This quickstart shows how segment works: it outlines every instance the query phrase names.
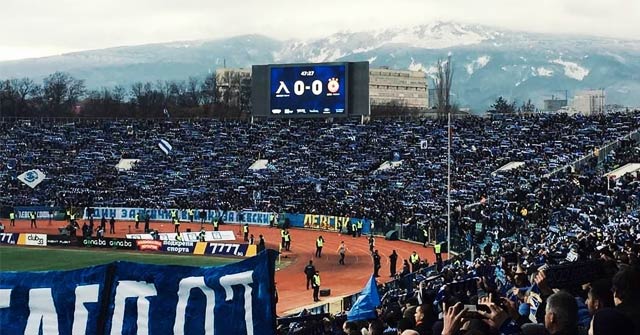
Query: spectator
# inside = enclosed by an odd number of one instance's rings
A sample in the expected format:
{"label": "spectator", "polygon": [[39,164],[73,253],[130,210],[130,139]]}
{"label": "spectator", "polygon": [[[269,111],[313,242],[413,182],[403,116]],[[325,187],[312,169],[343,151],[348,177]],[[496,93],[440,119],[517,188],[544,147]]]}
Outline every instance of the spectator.
{"label": "spectator", "polygon": [[547,300],[545,319],[545,327],[551,335],[576,335],[578,332],[577,326],[578,318],[578,307],[574,297],[570,294],[564,291],[560,291],[550,296]]}
{"label": "spectator", "polygon": [[594,314],[589,331],[589,335],[599,335],[622,334],[636,334],[637,332],[633,323],[630,319],[618,310],[610,308],[604,308],[599,310]]}

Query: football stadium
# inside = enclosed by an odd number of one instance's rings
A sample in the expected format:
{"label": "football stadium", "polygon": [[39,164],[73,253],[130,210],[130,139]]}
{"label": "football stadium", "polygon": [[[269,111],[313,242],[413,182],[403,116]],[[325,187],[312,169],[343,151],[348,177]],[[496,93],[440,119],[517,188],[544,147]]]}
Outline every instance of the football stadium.
{"label": "football stadium", "polygon": [[640,110],[579,114],[510,112],[476,116],[438,107],[439,113],[381,116],[372,114],[369,61],[254,65],[251,73],[249,114],[237,118],[178,116],[169,108],[157,110],[155,117],[84,117],[77,114],[64,117],[0,115],[0,334],[366,334],[585,334],[590,327],[601,327],[598,334],[640,334]]}

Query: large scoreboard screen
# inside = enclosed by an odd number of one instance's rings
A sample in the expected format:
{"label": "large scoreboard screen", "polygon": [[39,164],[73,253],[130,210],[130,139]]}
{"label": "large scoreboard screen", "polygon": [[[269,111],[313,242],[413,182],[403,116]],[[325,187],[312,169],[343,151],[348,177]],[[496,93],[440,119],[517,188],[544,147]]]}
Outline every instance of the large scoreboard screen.
{"label": "large scoreboard screen", "polygon": [[346,64],[338,65],[319,65],[270,67],[270,113],[274,115],[311,114],[345,114],[347,110],[347,87]]}
{"label": "large scoreboard screen", "polygon": [[252,65],[251,89],[252,115],[271,118],[291,118],[357,116],[370,114],[369,97],[369,62],[336,62],[332,63],[273,64],[265,65]]}

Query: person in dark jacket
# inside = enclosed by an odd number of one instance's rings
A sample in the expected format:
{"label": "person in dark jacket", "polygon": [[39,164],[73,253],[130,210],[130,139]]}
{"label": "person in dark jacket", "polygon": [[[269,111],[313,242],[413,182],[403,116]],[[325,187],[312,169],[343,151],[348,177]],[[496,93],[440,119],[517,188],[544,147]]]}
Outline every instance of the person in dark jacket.
{"label": "person in dark jacket", "polygon": [[306,276],[306,289],[309,290],[310,284],[313,284],[313,277],[315,274],[316,270],[312,260],[309,260],[309,264],[305,267],[304,272]]}
{"label": "person in dark jacket", "polygon": [[618,310],[611,308],[604,308],[599,310],[595,313],[590,325],[589,334],[592,335],[613,335],[632,334],[636,333],[635,327],[632,321]]}
{"label": "person in dark jacket", "polygon": [[398,256],[398,255],[394,249],[392,253],[389,257],[390,265],[390,276],[393,277],[396,275],[396,267]]}
{"label": "person in dark jacket", "polygon": [[612,281],[614,302],[616,306],[616,309],[633,321],[635,328],[635,333],[627,333],[630,334],[640,334],[640,272],[630,268],[621,270],[614,276]]}

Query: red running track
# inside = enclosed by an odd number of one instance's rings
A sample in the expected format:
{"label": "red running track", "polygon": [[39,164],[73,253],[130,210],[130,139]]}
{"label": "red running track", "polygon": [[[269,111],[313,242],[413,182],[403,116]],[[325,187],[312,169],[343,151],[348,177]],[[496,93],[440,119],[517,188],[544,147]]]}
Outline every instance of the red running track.
{"label": "red running track", "polygon": [[[359,292],[363,288],[373,271],[373,262],[369,251],[368,238],[364,236],[357,238],[347,235],[311,229],[295,229],[290,229],[291,241],[291,251],[282,251],[280,264],[276,263],[276,272],[275,279],[279,296],[277,311],[278,315],[286,315],[297,311],[305,307],[322,304],[337,298]],[[375,246],[381,256],[382,264],[379,274],[378,283],[390,281],[389,264],[389,256],[394,248],[398,254],[397,271],[401,271],[403,261],[415,250],[422,259],[426,259],[432,264],[436,259],[431,247],[423,248],[421,244],[402,241],[388,241],[381,237],[376,237]],[[38,228],[30,229],[30,220],[16,220],[16,227],[9,227],[9,220],[3,220],[6,232],[21,232],[58,234],[58,229],[66,224],[62,221],[54,221],[50,224],[48,220],[39,219]],[[312,289],[306,291],[306,277],[303,271],[309,260],[313,260],[316,269],[320,271],[322,289],[331,289],[331,296],[321,298],[321,302],[313,303]],[[268,248],[278,249],[280,241],[280,229],[263,226],[250,226],[249,233],[254,235],[256,244],[261,233],[264,237]],[[124,237],[131,229],[131,233],[141,233],[134,229],[134,223],[129,221],[116,221],[116,234],[106,234],[105,237]],[[166,222],[151,222],[151,228],[163,232],[173,232],[173,224]],[[321,258],[315,258],[315,240],[321,234],[325,241]],[[345,240],[346,250],[345,265],[338,265],[339,256],[337,250],[341,240]],[[222,225],[219,230],[231,230],[236,233],[237,241],[242,241],[238,225]],[[180,229],[185,232],[188,227],[193,231],[200,231],[200,223],[182,223]],[[211,230],[211,225],[205,225],[205,229]],[[95,220],[93,224],[98,225],[100,220]],[[78,224],[83,225],[81,219]]]}

